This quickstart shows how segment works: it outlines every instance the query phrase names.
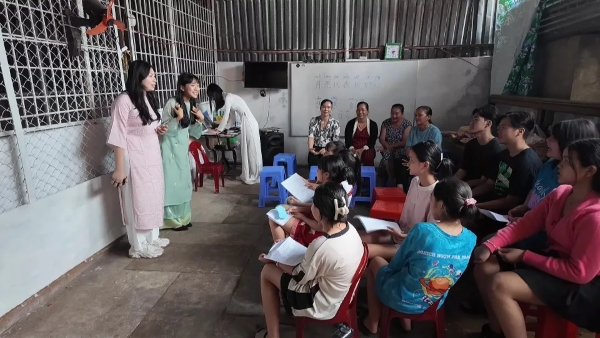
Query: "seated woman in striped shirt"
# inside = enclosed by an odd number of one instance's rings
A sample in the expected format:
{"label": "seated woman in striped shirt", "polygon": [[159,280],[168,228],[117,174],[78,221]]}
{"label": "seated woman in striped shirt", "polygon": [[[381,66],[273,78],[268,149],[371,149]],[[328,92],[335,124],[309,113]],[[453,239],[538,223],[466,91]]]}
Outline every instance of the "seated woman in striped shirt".
{"label": "seated woman in striped shirt", "polygon": [[314,218],[317,222],[313,229],[324,234],[313,241],[308,247],[302,263],[295,267],[274,263],[264,258],[264,253],[258,259],[265,264],[261,274],[261,296],[267,327],[256,332],[255,338],[279,338],[280,294],[286,309],[290,309],[294,316],[307,317],[320,320],[326,320],[334,317],[350,288],[353,277],[359,266],[364,251],[361,239],[354,227],[345,220],[349,212],[346,192],[340,184],[329,182],[316,188],[311,210]]}

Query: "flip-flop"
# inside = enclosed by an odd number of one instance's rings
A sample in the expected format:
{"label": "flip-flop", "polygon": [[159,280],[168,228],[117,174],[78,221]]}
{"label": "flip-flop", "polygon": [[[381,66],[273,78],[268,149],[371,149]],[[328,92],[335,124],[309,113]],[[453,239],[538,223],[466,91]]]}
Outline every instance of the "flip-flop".
{"label": "flip-flop", "polygon": [[267,335],[268,333],[266,328],[260,328],[255,334],[255,338],[267,338]]}

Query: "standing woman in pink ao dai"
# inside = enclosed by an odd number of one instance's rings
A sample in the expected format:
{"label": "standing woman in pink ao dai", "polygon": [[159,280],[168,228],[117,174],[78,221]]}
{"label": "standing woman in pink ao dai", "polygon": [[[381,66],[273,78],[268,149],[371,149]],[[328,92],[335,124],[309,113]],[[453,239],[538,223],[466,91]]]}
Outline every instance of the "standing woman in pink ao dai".
{"label": "standing woman in pink ao dai", "polygon": [[125,92],[118,96],[113,103],[110,129],[107,144],[113,148],[115,155],[115,170],[112,176],[112,184],[119,189],[119,193],[122,215],[131,247],[128,254],[133,258],[156,258],[164,252],[162,248],[169,244],[169,239],[159,239],[159,229],[163,224],[164,180],[161,153],[157,134],[164,135],[168,129],[165,125],[160,125],[160,116],[154,92],[156,85],[154,68],[146,61],[136,60],[129,65]]}

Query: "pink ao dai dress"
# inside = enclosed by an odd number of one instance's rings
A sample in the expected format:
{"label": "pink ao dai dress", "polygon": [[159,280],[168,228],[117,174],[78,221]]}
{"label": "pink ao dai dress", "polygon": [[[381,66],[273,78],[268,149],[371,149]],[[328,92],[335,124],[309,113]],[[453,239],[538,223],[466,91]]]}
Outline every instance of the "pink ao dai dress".
{"label": "pink ao dai dress", "polygon": [[[130,256],[136,258],[152,258],[160,256],[163,251],[162,247],[168,244],[168,239],[159,239],[159,229],[163,223],[164,191],[164,179],[160,147],[156,129],[161,121],[156,121],[144,126],[138,112],[127,93],[123,93],[116,98],[112,106],[111,122],[107,144],[112,147],[117,147],[125,150],[125,174],[127,178],[127,183],[119,189],[119,193],[123,222],[127,229],[128,239],[131,245]],[[145,101],[154,119],[156,116],[147,100]]]}

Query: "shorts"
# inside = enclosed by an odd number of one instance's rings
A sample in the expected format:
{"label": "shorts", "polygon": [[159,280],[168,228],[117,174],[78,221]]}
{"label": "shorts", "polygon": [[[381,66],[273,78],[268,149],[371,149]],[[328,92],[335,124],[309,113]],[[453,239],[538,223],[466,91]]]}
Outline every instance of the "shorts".
{"label": "shorts", "polygon": [[[502,261],[499,257],[497,257],[500,264],[501,271],[511,271],[518,275],[529,287],[536,296],[550,309],[561,317],[566,319],[574,323],[579,327],[584,328],[593,332],[600,332],[600,322],[597,317],[600,312],[600,276],[596,277],[586,284],[577,284],[554,276],[523,263],[513,264]],[[553,252],[541,252],[539,253],[548,256],[557,256]]]}

